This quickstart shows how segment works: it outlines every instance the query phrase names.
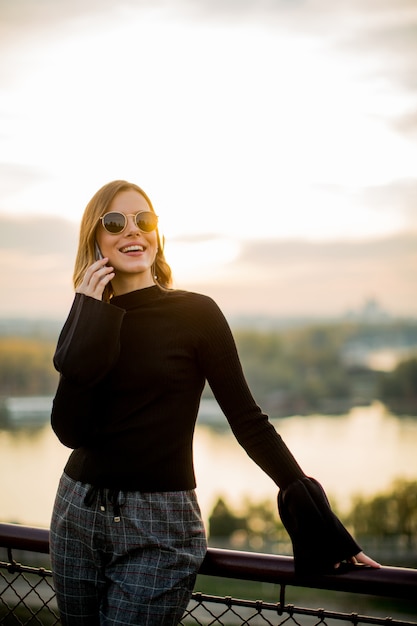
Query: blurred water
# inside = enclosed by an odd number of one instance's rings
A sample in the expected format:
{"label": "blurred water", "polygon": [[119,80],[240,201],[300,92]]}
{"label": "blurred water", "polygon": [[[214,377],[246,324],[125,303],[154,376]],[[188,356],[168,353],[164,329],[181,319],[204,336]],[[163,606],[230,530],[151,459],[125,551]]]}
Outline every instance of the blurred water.
{"label": "blurred water", "polygon": [[[371,495],[378,491],[388,489],[393,479],[400,477],[417,480],[417,419],[392,416],[379,403],[368,407],[360,407],[343,416],[323,416],[295,417],[273,420],[274,424],[307,474],[314,476],[322,482],[333,502],[343,510],[348,509],[353,494]],[[0,520],[38,526],[48,526],[58,480],[70,451],[60,444],[47,423],[40,426],[0,430]],[[249,458],[234,438],[225,420],[218,409],[204,405],[200,422],[196,429],[194,451],[199,500],[206,522],[216,500],[221,495],[236,509],[245,497],[258,501],[268,498],[276,499],[277,487]]]}

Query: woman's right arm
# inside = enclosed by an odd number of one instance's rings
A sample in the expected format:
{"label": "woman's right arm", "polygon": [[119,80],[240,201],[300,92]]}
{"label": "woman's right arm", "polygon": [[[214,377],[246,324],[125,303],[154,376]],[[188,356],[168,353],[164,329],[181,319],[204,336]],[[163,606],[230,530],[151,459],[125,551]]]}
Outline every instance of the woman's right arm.
{"label": "woman's right arm", "polygon": [[91,386],[100,381],[108,372],[114,364],[119,355],[120,331],[125,312],[124,310],[80,293],[76,293],[70,312],[59,337],[53,360],[55,367],[60,374],[73,383],[84,386]]}
{"label": "woman's right arm", "polygon": [[125,311],[105,303],[101,299],[104,287],[112,275],[111,268],[103,267],[101,262],[92,265],[87,271],[86,275],[75,296],[71,310],[60,334],[54,357],[54,364],[60,375],[57,391],[53,402],[51,420],[52,428],[61,442],[71,448],[77,448],[92,441],[97,430],[97,417],[101,414],[100,403],[99,383],[106,375],[117,359],[119,354],[120,331]]}
{"label": "woman's right arm", "polygon": [[113,268],[105,264],[109,260],[105,258],[92,264],[87,270],[82,282],[78,287],[72,307],[59,337],[54,357],[54,365],[61,375],[74,383],[82,385],[91,385],[103,378],[118,357],[120,329],[125,312],[102,301],[103,291],[114,275]]}
{"label": "woman's right arm", "polygon": [[52,404],[51,427],[62,444],[73,449],[88,445],[94,442],[102,417],[101,396],[96,387],[85,387],[73,383],[61,375],[56,393]]}
{"label": "woman's right arm", "polygon": [[99,386],[119,356],[120,329],[125,311],[83,294],[77,293],[68,317],[61,332],[54,357],[54,365],[61,375],[52,408],[51,425],[59,440],[68,447],[75,448],[85,445],[92,441],[97,430],[97,418],[101,414]]}

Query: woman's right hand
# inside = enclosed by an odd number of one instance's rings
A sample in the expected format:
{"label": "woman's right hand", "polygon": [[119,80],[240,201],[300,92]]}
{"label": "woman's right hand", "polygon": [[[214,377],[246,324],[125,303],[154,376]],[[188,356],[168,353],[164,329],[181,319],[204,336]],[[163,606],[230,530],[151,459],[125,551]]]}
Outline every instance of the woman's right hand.
{"label": "woman's right hand", "polygon": [[110,260],[106,257],[95,262],[90,266],[89,266],[81,283],[76,290],[77,293],[81,293],[99,300],[102,300],[103,293],[106,286],[115,276],[114,268],[105,264]]}

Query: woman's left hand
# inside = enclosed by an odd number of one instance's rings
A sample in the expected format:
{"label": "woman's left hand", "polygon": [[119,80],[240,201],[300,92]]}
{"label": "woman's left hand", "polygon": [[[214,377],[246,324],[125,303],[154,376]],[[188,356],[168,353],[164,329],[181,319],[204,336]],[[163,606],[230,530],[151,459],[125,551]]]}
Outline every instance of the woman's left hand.
{"label": "woman's left hand", "polygon": [[[347,561],[353,564],[359,564],[366,565],[373,568],[380,568],[381,566],[380,564],[371,558],[366,555],[363,551],[362,551],[357,554],[349,559],[347,559]],[[338,562],[335,566],[336,570],[340,565]]]}

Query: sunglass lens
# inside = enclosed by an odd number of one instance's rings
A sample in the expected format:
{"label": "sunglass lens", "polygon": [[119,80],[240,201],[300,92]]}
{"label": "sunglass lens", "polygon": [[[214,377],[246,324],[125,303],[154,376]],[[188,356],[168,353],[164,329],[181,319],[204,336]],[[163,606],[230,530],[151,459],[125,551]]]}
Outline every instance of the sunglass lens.
{"label": "sunglass lens", "polygon": [[124,215],[120,213],[116,212],[110,212],[105,215],[103,219],[103,224],[107,231],[114,234],[120,233],[125,227],[126,219]]}
{"label": "sunglass lens", "polygon": [[145,232],[151,232],[156,229],[158,221],[157,215],[152,212],[142,212],[136,215],[136,223],[139,229]]}

